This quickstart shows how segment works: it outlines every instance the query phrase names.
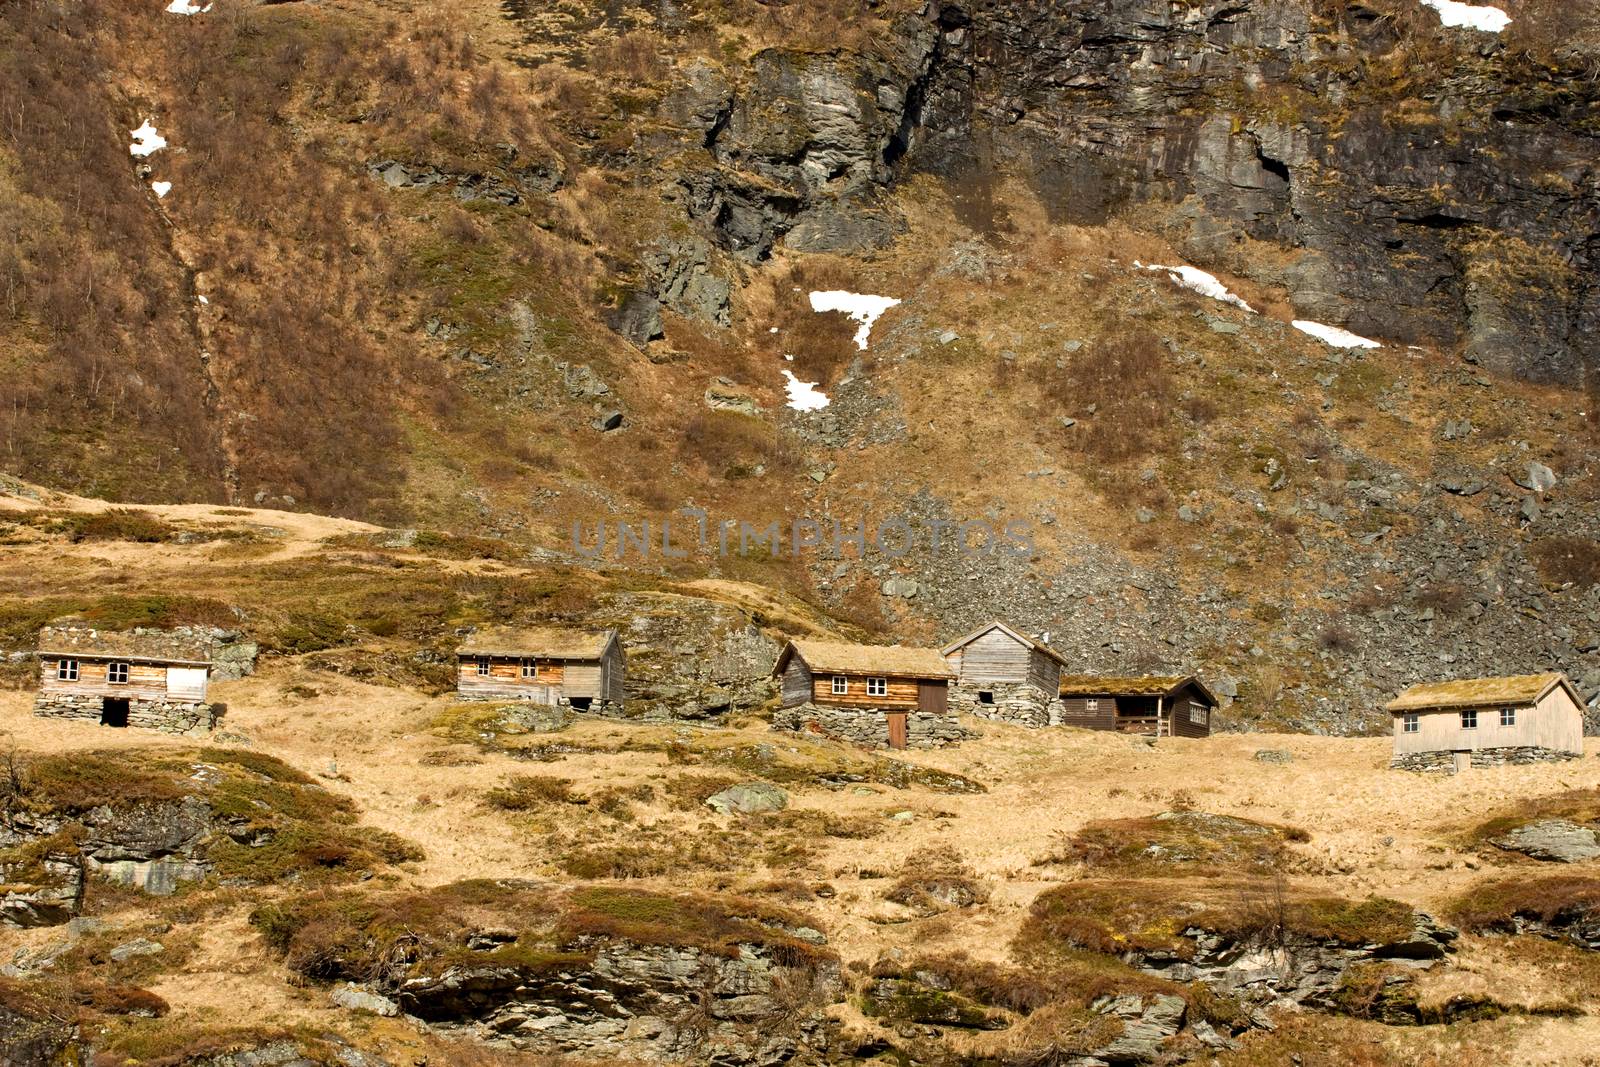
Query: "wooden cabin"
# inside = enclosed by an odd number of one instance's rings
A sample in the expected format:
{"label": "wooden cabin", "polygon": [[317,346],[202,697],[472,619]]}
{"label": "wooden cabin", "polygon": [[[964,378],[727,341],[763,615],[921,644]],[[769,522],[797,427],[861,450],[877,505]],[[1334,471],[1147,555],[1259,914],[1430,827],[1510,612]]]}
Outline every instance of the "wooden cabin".
{"label": "wooden cabin", "polygon": [[625,699],[625,655],[615,630],[590,631],[554,628],[487,627],[476,631],[458,647],[457,694],[461,700],[527,701],[539,704],[569,706],[577,711],[621,714]]}
{"label": "wooden cabin", "polygon": [[76,621],[65,621],[43,628],[39,642],[40,678],[34,713],[39,716],[88,720],[112,727],[139,727],[182,733],[213,728],[218,709],[207,702],[212,665],[212,641],[189,630],[136,629],[125,631],[104,630]]}
{"label": "wooden cabin", "polygon": [[1061,724],[1088,728],[1156,736],[1209,737],[1218,700],[1197,678],[1190,676],[1118,676],[1071,675],[1060,678]]}
{"label": "wooden cabin", "polygon": [[949,687],[955,676],[938,649],[879,646],[808,640],[791,640],[780,653],[772,674],[781,680],[781,706],[774,720],[774,727],[822,733],[869,746],[897,748],[937,746],[968,735],[949,711]]}
{"label": "wooden cabin", "polygon": [[1067,660],[1038,638],[1027,636],[995,620],[940,649],[943,656],[957,677],[950,698],[957,711],[995,720],[1039,727],[1050,725],[1053,707],[1059,699],[1060,679]]}
{"label": "wooden cabin", "polygon": [[1386,706],[1393,718],[1394,752],[1390,767],[1410,770],[1455,772],[1474,765],[1487,766],[1579,758],[1583,752],[1584,700],[1564,674],[1554,673],[1460,680],[1421,684],[1408,688]]}

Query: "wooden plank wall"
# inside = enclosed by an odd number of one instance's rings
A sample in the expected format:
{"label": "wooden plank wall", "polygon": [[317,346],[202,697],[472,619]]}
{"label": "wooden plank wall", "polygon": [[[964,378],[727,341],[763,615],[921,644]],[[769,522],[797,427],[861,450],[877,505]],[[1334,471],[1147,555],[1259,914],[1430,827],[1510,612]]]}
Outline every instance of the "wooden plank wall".
{"label": "wooden plank wall", "polygon": [[781,707],[794,707],[805,703],[813,698],[812,679],[811,673],[798,655],[793,655],[790,659],[783,673],[781,683],[782,690]]}
{"label": "wooden plank wall", "polygon": [[625,675],[626,671],[625,656],[620,641],[612,641],[602,661],[602,695],[604,699],[620,704],[624,702],[626,697]]}
{"label": "wooden plank wall", "polygon": [[981,686],[988,683],[1020,683],[1028,680],[1030,671],[1030,650],[1000,629],[993,629],[961,648],[959,663],[950,663],[957,670],[963,683]]}
{"label": "wooden plank wall", "polygon": [[[1115,730],[1116,702],[1112,697],[1102,695],[1098,697],[1075,696],[1062,698],[1064,724],[1100,730]],[[1091,711],[1087,706],[1088,700],[1098,700],[1098,708]]]}
{"label": "wooden plank wall", "polygon": [[918,684],[916,679],[892,678],[887,679],[887,694],[882,696],[869,696],[867,692],[867,674],[845,674],[848,681],[848,693],[844,695],[833,694],[831,690],[832,673],[817,673],[814,677],[812,702],[819,704],[844,707],[914,709],[918,702]]}
{"label": "wooden plank wall", "polygon": [[[1211,717],[1215,712],[1208,708],[1203,695],[1192,686],[1185,686],[1168,699],[1167,703],[1170,714],[1171,735],[1183,737],[1208,737],[1211,731]],[[1190,716],[1190,707],[1191,701],[1201,706],[1206,721],[1202,724],[1194,723]]]}
{"label": "wooden plank wall", "polygon": [[1028,676],[1027,680],[1039,688],[1045,693],[1054,696],[1059,692],[1061,671],[1059,662],[1039,651],[1035,650],[1030,653]]}
{"label": "wooden plank wall", "polygon": [[59,657],[41,659],[41,676],[40,687],[42,691],[78,695],[94,695],[128,698],[163,700],[167,697],[167,668],[163,665],[140,663],[129,663],[129,682],[114,684],[107,682],[108,661],[79,660],[79,679],[75,682],[62,681],[56,677]]}
{"label": "wooden plank wall", "polygon": [[458,664],[458,692],[483,697],[503,697],[509,699],[530,699],[543,703],[555,703],[555,697],[562,692],[566,672],[562,663],[556,661],[536,660],[538,671],[537,677],[532,679],[521,678],[521,658],[489,657],[491,673],[487,676],[477,674],[477,657],[462,657]]}

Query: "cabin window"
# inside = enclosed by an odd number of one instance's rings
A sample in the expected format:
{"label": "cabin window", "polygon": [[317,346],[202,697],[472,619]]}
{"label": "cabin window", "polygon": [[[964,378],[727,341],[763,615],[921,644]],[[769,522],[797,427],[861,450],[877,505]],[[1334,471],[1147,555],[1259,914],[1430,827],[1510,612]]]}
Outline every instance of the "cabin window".
{"label": "cabin window", "polygon": [[524,679],[536,679],[538,670],[536,661],[532,659],[523,659],[521,662],[521,677]]}
{"label": "cabin window", "polygon": [[831,681],[831,693],[834,695],[845,695],[848,691],[848,682],[846,676],[838,675],[833,675]]}
{"label": "cabin window", "polygon": [[1189,719],[1191,723],[1199,725],[1205,725],[1207,721],[1207,715],[1206,708],[1201,704],[1194,702],[1190,702],[1189,707]]}
{"label": "cabin window", "polygon": [[129,665],[125,662],[110,662],[107,667],[107,682],[113,684],[126,684],[129,679]]}
{"label": "cabin window", "polygon": [[1086,712],[1096,712],[1099,708],[1099,700],[1094,698],[1089,698],[1084,700],[1083,705]]}
{"label": "cabin window", "polygon": [[987,705],[995,704],[993,691],[979,691],[977,695],[977,699],[979,703]]}
{"label": "cabin window", "polygon": [[1465,730],[1475,730],[1478,726],[1476,710],[1468,710],[1460,712],[1460,718],[1461,728]]}
{"label": "cabin window", "polygon": [[1516,725],[1516,710],[1511,708],[1500,709],[1500,725],[1503,727],[1511,727]]}
{"label": "cabin window", "polygon": [[867,695],[872,696],[886,696],[888,691],[886,678],[867,678]]}
{"label": "cabin window", "polygon": [[1407,713],[1403,715],[1402,724],[1403,733],[1418,733],[1420,730],[1420,715],[1417,713]]}
{"label": "cabin window", "polygon": [[480,658],[476,660],[475,668],[477,675],[485,677],[490,675],[491,671],[491,664],[489,659],[485,658]]}
{"label": "cabin window", "polygon": [[56,670],[58,680],[75,682],[79,680],[79,662],[74,659],[64,659],[58,661]]}

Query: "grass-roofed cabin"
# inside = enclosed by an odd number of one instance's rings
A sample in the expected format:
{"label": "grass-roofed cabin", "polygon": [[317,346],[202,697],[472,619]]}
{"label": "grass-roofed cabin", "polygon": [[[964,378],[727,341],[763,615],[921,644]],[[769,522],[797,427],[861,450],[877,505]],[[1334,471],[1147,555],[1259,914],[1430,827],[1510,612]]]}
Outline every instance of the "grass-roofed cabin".
{"label": "grass-roofed cabin", "polygon": [[507,701],[518,700],[548,705],[570,706],[575,711],[616,715],[623,714],[625,698],[625,654],[615,630],[596,631],[555,628],[488,627],[472,633],[458,649],[458,697],[463,700]]}
{"label": "grass-roofed cabin", "polygon": [[775,664],[773,675],[781,680],[781,707],[774,717],[774,728],[819,733],[871,747],[937,747],[969,736],[949,709],[949,688],[955,674],[937,649],[866,645],[794,639],[786,644]]}
{"label": "grass-roofed cabin", "polygon": [[1060,680],[1060,724],[1094,729],[1156,736],[1209,737],[1218,701],[1208,688],[1193,676],[1118,676],[1066,675]]}
{"label": "grass-roofed cabin", "polygon": [[103,630],[73,621],[62,621],[42,629],[39,644],[40,678],[34,714],[45,717],[84,719],[115,727],[133,726],[179,733],[212,729],[219,710],[207,701],[214,654],[211,639],[187,630],[134,629],[126,631]]}
{"label": "grass-roofed cabin", "polygon": [[1000,721],[1041,728],[1050,724],[1066,660],[1039,638],[1027,636],[998,621],[993,621],[947,645],[940,651],[957,677],[951,693],[952,704],[958,711]]}
{"label": "grass-roofed cabin", "polygon": [[1564,674],[1555,673],[1459,680],[1413,685],[1386,706],[1393,718],[1394,746],[1391,768],[1455,773],[1474,764],[1488,766],[1571,759],[1582,757],[1584,701]]}

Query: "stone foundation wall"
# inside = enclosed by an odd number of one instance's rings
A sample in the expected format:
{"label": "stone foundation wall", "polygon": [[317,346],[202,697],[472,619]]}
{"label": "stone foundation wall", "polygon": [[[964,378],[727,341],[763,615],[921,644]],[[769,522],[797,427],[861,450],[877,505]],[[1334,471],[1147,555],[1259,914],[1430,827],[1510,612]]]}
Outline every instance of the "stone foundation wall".
{"label": "stone foundation wall", "polygon": [[[1060,723],[1059,699],[1029,683],[985,683],[959,682],[950,689],[950,710],[992,720],[1030,727],[1042,727]],[[992,702],[985,703],[979,699],[979,692],[992,693]]]}
{"label": "stone foundation wall", "polygon": [[[837,708],[807,703],[779,710],[773,716],[773,729],[817,733],[865,747],[889,747],[888,716],[882,709]],[[907,747],[928,748],[944,747],[976,735],[961,724],[953,713],[942,714],[913,710],[907,714]]]}
{"label": "stone foundation wall", "polygon": [[[1490,767],[1512,765],[1525,765],[1546,762],[1557,762],[1582,758],[1578,754],[1539,747],[1507,747],[1483,749],[1470,753],[1471,767]],[[1455,757],[1452,751],[1432,751],[1397,755],[1392,758],[1389,768],[1418,772],[1441,773],[1455,773]]]}
{"label": "stone foundation wall", "polygon": [[630,719],[623,703],[594,699],[586,710],[573,707],[569,698],[560,697],[552,704],[531,697],[520,697],[497,693],[484,694],[457,690],[456,699],[464,703],[494,703],[508,705],[524,705],[562,709],[572,714],[613,719]]}
{"label": "stone foundation wall", "polygon": [[[128,726],[174,733],[186,733],[210,731],[214,728],[220,713],[218,705],[205,703],[129,698]],[[103,699],[97,696],[40,692],[36,697],[33,714],[42,717],[80,719],[99,723],[102,715]]]}

